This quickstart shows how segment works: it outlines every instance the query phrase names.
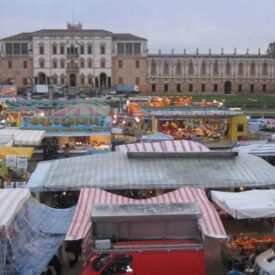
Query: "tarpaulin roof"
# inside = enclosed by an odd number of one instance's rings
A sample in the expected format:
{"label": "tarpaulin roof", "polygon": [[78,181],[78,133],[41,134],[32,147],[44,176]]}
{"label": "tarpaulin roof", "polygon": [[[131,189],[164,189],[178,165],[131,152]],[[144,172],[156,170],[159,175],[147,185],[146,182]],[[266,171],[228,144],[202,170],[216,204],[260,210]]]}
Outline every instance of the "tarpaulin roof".
{"label": "tarpaulin roof", "polygon": [[[24,203],[10,221],[6,229],[6,238],[0,238],[0,263],[6,263],[1,267],[0,274],[15,274],[30,275],[28,274],[40,275],[63,242],[69,226],[72,220],[73,215],[75,211],[75,206],[67,209],[56,209],[45,206],[33,198],[29,198]],[[9,207],[11,207],[16,200],[16,196],[11,196]],[[29,195],[29,189],[16,189],[17,192],[28,192]],[[1,200],[0,210],[4,210]],[[9,273],[12,269],[14,273]]]}
{"label": "tarpaulin roof", "polygon": [[6,146],[12,146],[13,142],[13,135],[1,134],[0,137],[0,145],[3,146],[3,145]]}
{"label": "tarpaulin roof", "polygon": [[29,198],[30,197],[30,193],[28,189],[0,189],[0,203],[1,201],[0,208],[0,229],[4,227],[8,226],[9,223],[15,215]]}
{"label": "tarpaulin roof", "polygon": [[253,154],[253,155],[265,157],[270,156],[275,156],[275,143],[268,143],[264,144],[254,143],[256,144],[252,144],[243,146],[233,147],[232,150],[233,151],[242,153]]}
{"label": "tarpaulin roof", "polygon": [[45,134],[45,131],[41,130],[23,130],[16,128],[4,128],[0,130],[0,135],[13,135],[13,143],[16,145],[30,145],[28,146],[40,145],[41,142]]}
{"label": "tarpaulin roof", "polygon": [[26,158],[31,159],[33,155],[34,151],[34,148],[30,147],[0,147],[0,159],[4,159],[7,155],[12,155],[28,157]]}
{"label": "tarpaulin roof", "polygon": [[233,217],[237,219],[263,218],[271,217],[275,217],[275,190],[249,190],[251,191],[237,192],[229,192],[211,191],[211,197],[214,202],[221,208]]}
{"label": "tarpaulin roof", "polygon": [[202,215],[199,224],[203,234],[208,236],[220,238],[225,238],[226,234],[221,221],[215,209],[208,200],[203,189],[197,188],[184,187],[174,191],[148,199],[133,199],[110,193],[100,189],[88,188],[82,189],[74,216],[66,237],[67,240],[75,240],[84,238],[91,228],[91,210],[93,204],[125,204],[134,203],[138,204],[143,203],[157,204],[162,203],[186,203],[195,202],[199,205]]}
{"label": "tarpaulin roof", "polygon": [[210,150],[205,146],[197,142],[186,140],[173,140],[171,141],[162,141],[147,143],[140,143],[126,144],[120,145],[115,147],[116,151],[127,152],[205,152]]}
{"label": "tarpaulin roof", "polygon": [[[186,186],[210,188],[247,187],[254,187],[275,186],[275,168],[264,160],[258,157],[252,155],[244,154],[228,156],[222,152],[166,153],[147,152],[137,157],[129,157],[120,151],[103,154],[76,157],[37,163],[38,164],[29,181],[27,187],[32,189],[33,191],[76,190],[86,187],[94,187],[106,189],[175,189]],[[232,152],[224,152],[229,153],[235,154]]]}
{"label": "tarpaulin roof", "polygon": [[171,135],[166,134],[159,132],[155,132],[154,134],[148,135],[143,135],[141,139],[141,141],[161,141],[170,140],[174,140],[173,136]]}

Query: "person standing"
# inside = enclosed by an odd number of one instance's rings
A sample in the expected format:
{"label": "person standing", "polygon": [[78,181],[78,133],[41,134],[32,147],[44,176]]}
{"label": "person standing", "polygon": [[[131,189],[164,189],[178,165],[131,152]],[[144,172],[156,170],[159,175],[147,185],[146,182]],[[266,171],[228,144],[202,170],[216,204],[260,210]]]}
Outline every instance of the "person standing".
{"label": "person standing", "polygon": [[66,158],[70,157],[69,156],[70,151],[69,148],[70,150],[69,145],[67,142],[65,145],[64,152],[65,159]]}

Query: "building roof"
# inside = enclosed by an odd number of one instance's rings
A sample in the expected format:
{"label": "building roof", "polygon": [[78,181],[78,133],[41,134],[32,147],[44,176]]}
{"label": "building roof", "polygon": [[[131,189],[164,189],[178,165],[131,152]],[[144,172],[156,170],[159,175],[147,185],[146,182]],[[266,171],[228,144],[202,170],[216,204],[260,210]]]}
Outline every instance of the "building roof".
{"label": "building roof", "polygon": [[142,154],[144,155],[130,157],[121,152],[112,152],[104,154],[76,157],[44,162],[40,162],[28,182],[27,187],[35,191],[79,190],[85,187],[92,187],[106,189],[177,189],[185,186],[209,188],[252,187],[260,187],[275,186],[275,167],[259,157],[247,154],[231,155],[224,155],[229,152],[203,152],[171,153],[157,152],[136,153],[130,152],[130,154]]}
{"label": "building roof", "polygon": [[11,36],[1,39],[1,41],[31,41],[32,39],[32,32],[25,32],[21,33]]}
{"label": "building roof", "polygon": [[149,59],[164,58],[207,58],[216,59],[214,58],[221,59],[226,59],[231,58],[229,59],[243,58],[252,59],[250,58],[257,59],[264,59],[268,58],[272,59],[272,56],[265,54],[171,54],[173,53],[169,54],[165,53],[163,54],[158,53],[154,54],[149,54],[148,57]]}
{"label": "building roof", "polygon": [[134,41],[138,41],[140,40],[147,41],[147,39],[139,37],[129,33],[114,33],[113,35],[113,39],[116,40]]}
{"label": "building roof", "polygon": [[33,32],[33,36],[62,36],[66,35],[85,36],[112,36],[113,34],[112,32],[101,29],[43,29]]}

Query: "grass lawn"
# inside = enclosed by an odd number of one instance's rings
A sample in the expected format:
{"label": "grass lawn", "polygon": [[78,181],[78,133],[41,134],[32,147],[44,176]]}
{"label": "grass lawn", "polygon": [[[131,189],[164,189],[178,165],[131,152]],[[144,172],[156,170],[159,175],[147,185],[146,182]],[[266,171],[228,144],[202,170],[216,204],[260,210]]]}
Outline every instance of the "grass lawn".
{"label": "grass lawn", "polygon": [[[192,96],[193,100],[193,102],[210,101],[216,100],[219,101],[223,101],[225,106],[228,107],[232,107],[253,108],[275,108],[275,96],[271,95],[227,95],[221,94],[223,95],[217,94],[218,95],[210,94],[212,95],[204,94],[195,94],[193,95],[187,94],[184,95],[191,96]],[[177,94],[173,94],[173,96],[182,96],[178,94]],[[156,96],[156,94],[150,94],[150,96]],[[167,96],[166,94],[162,94],[159,96]]]}

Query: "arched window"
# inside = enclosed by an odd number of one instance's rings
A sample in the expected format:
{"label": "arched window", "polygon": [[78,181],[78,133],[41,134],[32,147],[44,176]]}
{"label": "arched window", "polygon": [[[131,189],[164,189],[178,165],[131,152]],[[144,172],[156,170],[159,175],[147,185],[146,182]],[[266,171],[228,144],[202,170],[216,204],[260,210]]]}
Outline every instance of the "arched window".
{"label": "arched window", "polygon": [[80,68],[85,68],[85,61],[86,60],[82,59],[80,61]]}
{"label": "arched window", "polygon": [[231,64],[228,62],[227,61],[226,68],[226,75],[230,75],[231,73]]}
{"label": "arched window", "polygon": [[53,43],[52,46],[52,54],[55,55],[57,54],[57,47],[56,43]]}
{"label": "arched window", "polygon": [[156,64],[154,60],[153,60],[151,64],[151,74],[154,75],[156,74]]}
{"label": "arched window", "polygon": [[80,79],[81,85],[85,85],[85,75],[81,75]]}
{"label": "arched window", "polygon": [[102,59],[100,60],[101,68],[105,68],[106,64],[105,59]]}
{"label": "arched window", "polygon": [[244,72],[243,71],[243,65],[241,62],[238,67],[238,73],[241,77],[242,76]]}
{"label": "arched window", "polygon": [[255,63],[252,63],[250,66],[250,75],[255,75],[256,71]]}
{"label": "arched window", "polygon": [[167,75],[169,74],[169,66],[167,62],[164,64],[164,74]]}
{"label": "arched window", "polygon": [[193,75],[194,73],[194,66],[191,60],[188,66],[188,73],[189,75]]}
{"label": "arched window", "polygon": [[216,60],[213,67],[213,73],[214,75],[218,75],[219,73],[218,63],[217,60]]}
{"label": "arched window", "polygon": [[40,58],[39,61],[39,66],[40,68],[44,68],[45,66],[45,62],[43,58]]}
{"label": "arched window", "polygon": [[60,68],[65,68],[65,60],[64,59],[60,59]]}
{"label": "arched window", "polygon": [[206,66],[205,61],[203,61],[201,67],[201,75],[206,75]]}
{"label": "arched window", "polygon": [[268,68],[267,63],[264,63],[263,66],[262,70],[263,74],[263,75],[267,75],[268,73]]}
{"label": "arched window", "polygon": [[179,75],[181,74],[181,64],[179,60],[176,65],[176,74]]}
{"label": "arched window", "polygon": [[60,77],[60,82],[63,86],[65,83],[65,76],[62,74]]}
{"label": "arched window", "polygon": [[53,59],[52,62],[52,66],[55,70],[57,67],[57,59]]}
{"label": "arched window", "polygon": [[89,58],[87,62],[87,64],[88,68],[92,68],[92,59]]}
{"label": "arched window", "polygon": [[93,84],[92,79],[92,75],[88,75],[88,84],[91,85]]}
{"label": "arched window", "polygon": [[58,76],[55,74],[53,74],[52,79],[54,85],[57,85],[58,83]]}

